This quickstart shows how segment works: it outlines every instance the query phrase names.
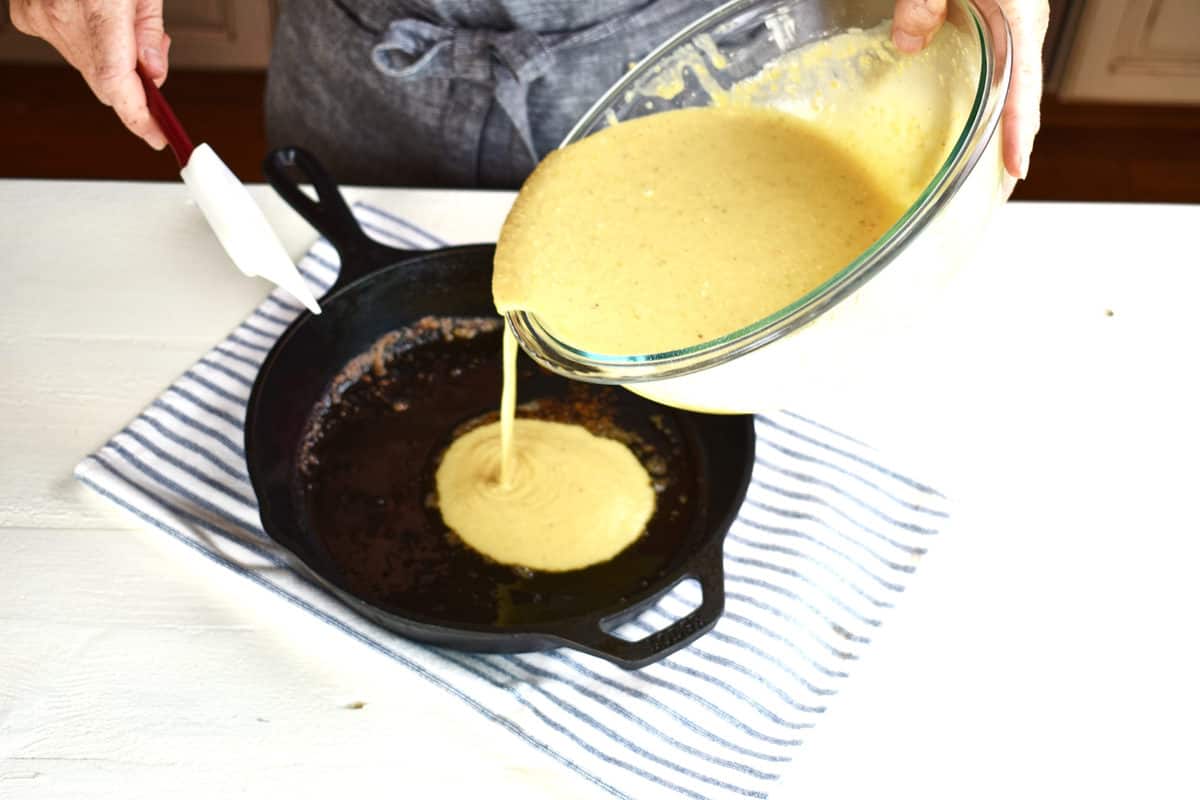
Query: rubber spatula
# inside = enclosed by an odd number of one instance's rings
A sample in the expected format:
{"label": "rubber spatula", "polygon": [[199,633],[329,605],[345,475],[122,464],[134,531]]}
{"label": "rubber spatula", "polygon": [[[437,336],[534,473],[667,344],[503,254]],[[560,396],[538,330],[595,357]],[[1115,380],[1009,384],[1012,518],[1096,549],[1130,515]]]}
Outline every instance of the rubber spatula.
{"label": "rubber spatula", "polygon": [[191,195],[234,264],[247,276],[260,276],[271,281],[290,294],[314,314],[320,314],[320,307],[261,210],[243,185],[207,143],[193,147],[190,139],[158,88],[147,78],[139,63],[138,72],[144,88],[150,113],[161,128],[181,168],[181,176]]}

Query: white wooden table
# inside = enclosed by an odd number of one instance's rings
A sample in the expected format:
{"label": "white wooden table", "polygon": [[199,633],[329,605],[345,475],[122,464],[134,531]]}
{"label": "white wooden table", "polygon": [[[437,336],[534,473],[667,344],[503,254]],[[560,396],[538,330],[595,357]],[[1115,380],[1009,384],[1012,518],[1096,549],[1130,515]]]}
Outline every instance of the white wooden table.
{"label": "white wooden table", "polygon": [[[1200,530],[1195,499],[1200,496],[1200,307],[1200,207],[1009,204],[947,310],[931,318],[929,367],[911,386],[854,407],[856,430],[899,442],[957,500],[957,528],[931,550],[911,589],[773,796],[1085,796],[1195,797],[1198,793]],[[395,796],[596,797],[594,787],[379,656],[134,521],[71,479],[73,464],[102,443],[246,314],[267,291],[264,283],[240,277],[226,261],[178,185],[3,180],[0,188],[0,798],[310,796],[386,791]],[[357,189],[347,192],[402,213],[453,240],[492,240],[511,198],[509,194]],[[254,188],[294,253],[302,252],[315,234],[263,187]],[[900,431],[883,408],[910,418]]]}

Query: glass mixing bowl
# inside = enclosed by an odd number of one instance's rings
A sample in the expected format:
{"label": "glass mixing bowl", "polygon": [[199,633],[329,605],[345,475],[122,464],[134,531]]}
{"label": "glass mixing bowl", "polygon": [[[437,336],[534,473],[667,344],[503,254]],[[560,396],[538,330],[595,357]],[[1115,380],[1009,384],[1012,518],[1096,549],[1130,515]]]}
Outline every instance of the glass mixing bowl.
{"label": "glass mixing bowl", "polygon": [[[967,261],[995,207],[1003,201],[1005,185],[998,128],[1011,70],[1009,28],[994,0],[950,0],[947,24],[937,36],[953,37],[952,58],[934,68],[904,70],[909,57],[890,49],[886,34],[894,0],[733,0],[704,16],[656,49],[601,98],[566,137],[563,147],[623,120],[674,109],[737,101],[799,113],[816,122],[868,94],[880,77],[913,83],[900,124],[935,127],[931,119],[947,125],[944,148],[938,151],[907,210],[879,240],[818,287],[751,325],[716,339],[672,352],[618,355],[585,352],[555,338],[531,312],[510,313],[507,320],[526,352],[550,370],[579,380],[619,384],[667,405],[709,412],[765,412],[804,402],[805,408],[835,407],[847,392],[880,391],[861,379],[878,373],[876,365],[906,357],[899,331],[924,315],[951,278]],[[847,34],[876,36],[883,60],[855,49],[829,50]],[[880,166],[891,156],[883,139],[870,130],[874,151],[856,153]],[[846,145],[853,151],[860,143],[851,130]],[[889,174],[906,165],[886,163]],[[781,62],[801,65],[781,71]]]}

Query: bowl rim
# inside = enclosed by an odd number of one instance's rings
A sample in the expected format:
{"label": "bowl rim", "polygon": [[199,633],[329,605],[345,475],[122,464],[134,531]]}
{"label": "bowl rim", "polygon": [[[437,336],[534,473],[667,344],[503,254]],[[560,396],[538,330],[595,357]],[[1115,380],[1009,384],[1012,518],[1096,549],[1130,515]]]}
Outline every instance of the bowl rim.
{"label": "bowl rim", "polygon": [[[516,310],[504,314],[509,326],[528,354],[547,369],[581,380],[625,384],[660,380],[705,370],[737,358],[804,327],[853,294],[893,261],[954,197],[982,157],[998,129],[1012,70],[1012,30],[998,3],[987,0],[953,0],[972,24],[980,45],[980,70],[970,113],[945,162],[903,215],[875,242],[819,286],[771,314],[730,333],[685,348],[649,354],[631,355],[600,354],[576,348],[552,335],[530,311]],[[763,0],[730,0],[674,34],[651,52],[598,99],[565,136],[560,148],[582,139],[638,79],[657,66],[663,55],[731,18],[761,4]],[[993,26],[998,26],[1003,51],[998,60],[996,43],[991,37]],[[776,0],[771,6],[785,5],[786,0]]]}

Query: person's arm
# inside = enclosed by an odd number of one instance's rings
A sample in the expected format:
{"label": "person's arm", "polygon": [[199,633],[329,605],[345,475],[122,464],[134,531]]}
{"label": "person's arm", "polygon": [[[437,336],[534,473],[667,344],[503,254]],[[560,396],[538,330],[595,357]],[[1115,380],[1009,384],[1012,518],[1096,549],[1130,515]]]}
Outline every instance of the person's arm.
{"label": "person's arm", "polygon": [[10,13],[13,26],[20,31],[46,40],[81,74],[101,103],[112,107],[126,127],[156,149],[165,147],[167,139],[149,114],[144,90],[135,69],[139,60],[149,78],[160,86],[166,78],[170,39],[163,27],[162,0],[11,0]]}
{"label": "person's arm", "polygon": [[[1042,73],[1041,52],[1048,25],[1049,9],[1048,0],[996,0],[1008,19],[1013,35],[1013,72],[1009,94],[1002,116],[1003,153],[1005,166],[1012,178],[1024,178],[1028,171],[1029,158],[1034,139],[1040,126],[1040,103],[1042,92]],[[896,0],[892,31],[892,42],[903,52],[917,52],[927,44],[946,18],[946,0]]]}

